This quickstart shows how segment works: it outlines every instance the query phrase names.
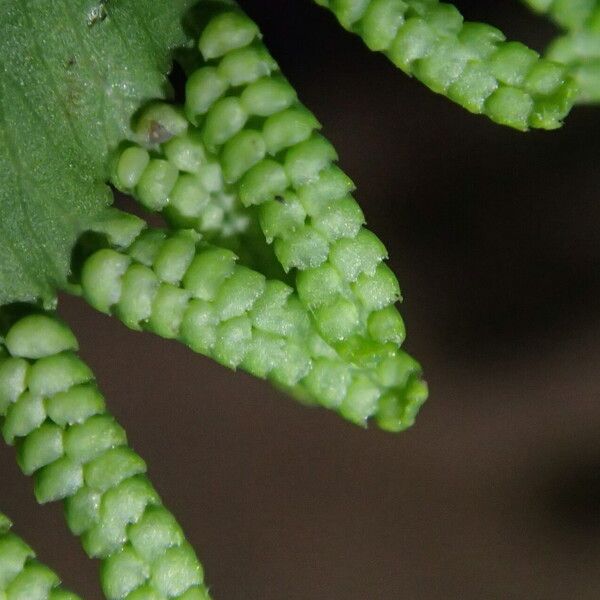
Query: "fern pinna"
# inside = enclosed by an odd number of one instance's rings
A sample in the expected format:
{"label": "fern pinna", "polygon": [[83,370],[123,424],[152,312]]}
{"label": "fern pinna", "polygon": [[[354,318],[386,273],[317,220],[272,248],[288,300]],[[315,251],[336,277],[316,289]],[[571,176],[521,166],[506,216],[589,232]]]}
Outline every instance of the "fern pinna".
{"label": "fern pinna", "polygon": [[[108,208],[78,232],[68,284],[61,287],[81,296],[98,310],[115,316],[129,327],[179,341],[226,366],[266,378],[304,402],[323,406],[364,427],[371,421],[387,431],[401,431],[411,426],[428,393],[419,364],[402,349],[406,327],[395,305],[401,298],[399,282],[386,264],[387,252],[382,242],[365,227],[365,216],[352,195],[355,185],[337,165],[337,153],[263,44],[258,26],[232,1],[200,1],[191,13],[198,40],[184,48],[185,96],[181,106],[156,97],[137,107],[130,132],[111,145],[112,155],[104,168],[115,188],[134,197],[145,209],[163,214],[169,228],[157,230],[131,214]],[[2,311],[0,338],[0,425],[6,443],[16,445],[19,467],[34,479],[38,502],[64,500],[67,525],[81,540],[87,555],[102,560],[101,585],[108,600],[207,600],[209,596],[201,566],[173,516],[165,508],[146,475],[146,463],[128,446],[125,431],[108,413],[93,374],[77,355],[77,341],[68,326],[29,297],[18,297]],[[488,25],[466,22],[454,6],[433,0],[315,0],[334,14],[343,27],[359,35],[370,49],[384,53],[397,67],[470,111],[519,130],[558,128],[574,103],[600,99],[600,9],[594,0],[571,3],[558,0],[526,0],[535,11],[547,13],[568,32],[553,43],[544,57]],[[60,589],[57,576],[37,562],[28,546],[9,531],[9,521],[0,515],[0,598],[11,600],[76,600],[76,596]],[[87,28],[112,18],[113,5],[103,1]]]}
{"label": "fern pinna", "polygon": [[24,540],[11,531],[12,523],[4,514],[0,513],[0,597],[7,600],[81,600],[77,595],[68,591],[61,586],[59,577],[50,568],[36,560],[36,554]]}
{"label": "fern pinna", "polygon": [[546,51],[547,58],[551,60],[565,65],[578,88],[578,101],[582,103],[594,103],[600,101],[600,3],[596,0],[580,0],[576,1],[562,0],[524,0],[524,3],[537,13],[546,15],[565,31],[550,43]]}
{"label": "fern pinna", "polygon": [[76,354],[78,345],[72,332],[61,322],[48,314],[31,314],[16,320],[7,331],[2,348],[4,355],[0,364],[0,414],[2,418],[2,434],[6,442],[17,446],[19,465],[23,472],[34,477],[36,499],[42,503],[63,500],[68,527],[79,537],[88,556],[102,559],[101,579],[102,587],[107,600],[166,598],[186,600],[205,600],[210,597],[203,583],[203,570],[172,514],[164,508],[158,495],[146,476],[146,463],[128,446],[125,431],[106,411],[105,401],[88,366]]}

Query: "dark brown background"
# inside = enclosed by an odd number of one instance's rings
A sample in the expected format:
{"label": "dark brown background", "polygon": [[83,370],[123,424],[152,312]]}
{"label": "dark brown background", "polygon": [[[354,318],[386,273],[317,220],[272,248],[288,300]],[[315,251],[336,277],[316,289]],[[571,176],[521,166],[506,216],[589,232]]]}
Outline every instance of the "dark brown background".
{"label": "dark brown background", "polygon": [[[409,327],[408,348],[424,363],[432,394],[414,430],[399,436],[355,428],[328,412],[304,409],[260,381],[229,372],[173,343],[130,332],[71,298],[64,298],[60,310],[80,335],[83,355],[93,366],[115,412],[128,428],[132,443],[149,462],[152,478],[200,551],[216,600],[597,599],[600,582],[600,372],[600,270],[598,171],[600,109],[576,109],[561,132],[518,134],[473,117],[407,78],[337,27],[332,18],[306,0],[246,0],[242,4],[263,26],[267,43],[339,149],[342,165],[355,180],[370,226],[387,244],[406,299],[403,310]],[[43,558],[62,572],[67,582],[90,600],[99,599],[94,564],[84,559],[76,541],[66,533],[58,506],[35,507],[28,481],[17,472],[11,450],[0,449],[1,503]],[[467,18],[488,20],[541,50],[553,28],[529,15],[516,2],[460,2]]]}

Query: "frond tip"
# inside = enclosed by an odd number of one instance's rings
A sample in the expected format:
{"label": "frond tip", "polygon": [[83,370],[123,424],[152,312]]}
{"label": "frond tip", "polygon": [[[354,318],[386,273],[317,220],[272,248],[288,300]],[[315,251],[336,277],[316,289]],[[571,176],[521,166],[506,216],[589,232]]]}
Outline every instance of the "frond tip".
{"label": "frond tip", "polygon": [[494,122],[524,131],[530,128],[553,129],[559,127],[575,102],[577,91],[576,85],[565,67],[540,57],[538,53],[519,42],[507,41],[502,31],[486,24],[466,22],[455,6],[432,0],[315,0],[318,4],[331,10],[344,28],[359,35],[371,50],[384,53],[398,68],[415,77],[435,92],[443,95],[471,112],[486,115]]}

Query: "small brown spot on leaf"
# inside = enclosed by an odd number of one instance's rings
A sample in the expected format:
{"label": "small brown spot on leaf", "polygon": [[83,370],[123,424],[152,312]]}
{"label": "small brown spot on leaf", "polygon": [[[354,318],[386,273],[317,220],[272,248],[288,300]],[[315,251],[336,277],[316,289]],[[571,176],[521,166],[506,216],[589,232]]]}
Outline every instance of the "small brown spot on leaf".
{"label": "small brown spot on leaf", "polygon": [[88,27],[92,27],[102,22],[107,18],[108,14],[106,6],[106,1],[101,1],[98,5],[93,7],[88,14],[87,21]]}
{"label": "small brown spot on leaf", "polygon": [[171,132],[165,127],[160,123],[156,121],[151,121],[148,133],[148,138],[150,143],[157,144],[161,144],[167,141],[173,137],[173,133]]}

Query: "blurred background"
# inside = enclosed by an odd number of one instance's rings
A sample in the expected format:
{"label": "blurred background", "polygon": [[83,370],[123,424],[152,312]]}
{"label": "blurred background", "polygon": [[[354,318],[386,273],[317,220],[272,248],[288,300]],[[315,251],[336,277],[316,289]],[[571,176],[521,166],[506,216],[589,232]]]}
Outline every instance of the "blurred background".
{"label": "blurred background", "polygon": [[[600,108],[576,108],[561,131],[523,134],[507,130],[466,112],[415,83],[340,29],[331,15],[306,0],[244,0],[240,3],[262,26],[267,44],[339,150],[341,164],[358,185],[357,195],[371,227],[386,244],[403,289],[409,337],[405,347],[423,363],[432,394],[413,429],[398,436],[354,427],[329,412],[303,408],[265,383],[225,369],[173,343],[130,331],[74,299],[63,297],[60,311],[79,334],[83,356],[92,364],[114,412],[127,428],[133,445],[148,461],[153,481],[186,530],[203,561],[216,600],[301,600],[596,599],[600,588],[600,254],[600,205],[599,198]],[[100,600],[95,564],[85,559],[76,540],[66,533],[59,506],[36,507],[29,482],[17,471],[12,450],[0,447],[1,504],[44,559],[62,573],[67,583],[90,600]],[[554,32],[548,22],[532,17],[516,2],[457,2],[467,19],[491,22],[541,51]]]}

